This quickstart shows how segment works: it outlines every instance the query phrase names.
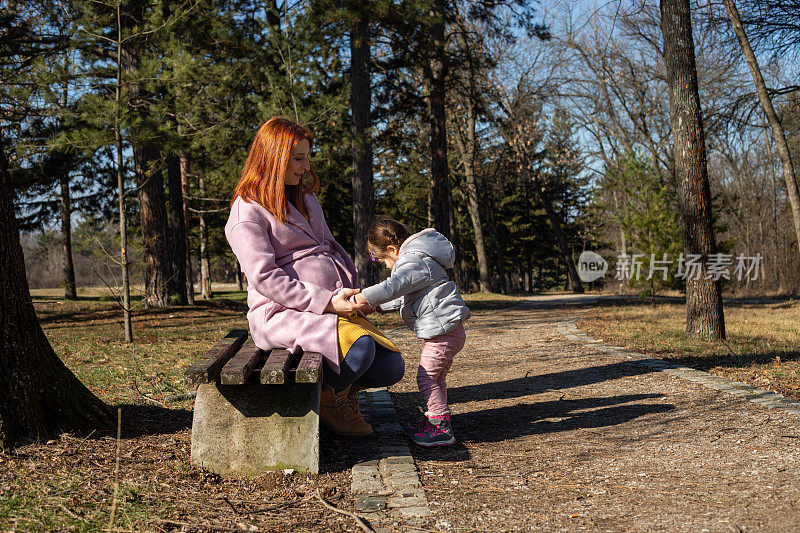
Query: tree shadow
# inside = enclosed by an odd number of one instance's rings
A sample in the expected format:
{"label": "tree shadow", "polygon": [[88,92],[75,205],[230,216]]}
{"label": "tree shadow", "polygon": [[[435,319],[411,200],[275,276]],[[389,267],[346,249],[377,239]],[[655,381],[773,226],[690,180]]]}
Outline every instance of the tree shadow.
{"label": "tree shadow", "polygon": [[580,429],[600,428],[619,425],[647,415],[668,412],[675,408],[673,404],[657,403],[622,405],[645,400],[665,397],[660,394],[637,394],[569,400],[557,400],[507,406],[453,415],[452,420],[454,430],[461,440],[468,442],[498,442],[519,437]]}
{"label": "tree shadow", "polygon": [[[172,435],[190,430],[192,426],[193,410],[189,409],[172,409],[151,405],[121,404],[110,406],[116,420],[117,407],[122,409],[122,431],[121,436],[123,441],[136,439],[151,436],[163,436]],[[350,469],[348,464],[352,439],[339,436],[321,425],[320,430],[320,474],[341,472]],[[109,430],[91,431],[72,433],[75,437],[96,440],[115,438],[116,430]]]}
{"label": "tree shadow", "polygon": [[451,419],[454,433],[459,441],[452,447],[427,449],[412,445],[412,454],[420,460],[463,461],[471,459],[471,455],[464,443],[484,443],[501,442],[521,437],[582,429],[593,429],[615,426],[627,423],[644,416],[672,411],[676,406],[666,403],[631,403],[663,398],[664,394],[634,394],[603,397],[584,398],[573,400],[555,400],[526,403],[454,414]]}
{"label": "tree shadow", "polygon": [[482,311],[486,311],[510,309],[518,305],[520,303],[515,300],[504,299],[500,298],[495,299],[491,298],[475,300],[468,301],[467,304],[471,311],[475,312]]}
{"label": "tree shadow", "polygon": [[[506,399],[515,398],[537,394],[547,391],[564,389],[594,384],[618,378],[642,375],[654,372],[655,369],[631,362],[619,362],[605,365],[582,368],[538,375],[533,374],[518,378],[502,381],[454,387],[448,387],[447,392],[448,403],[452,404],[498,399]],[[392,396],[402,403],[412,402],[416,403],[420,397],[419,392],[392,392]]]}
{"label": "tree shadow", "polygon": [[[586,428],[597,428],[622,424],[646,415],[666,412],[675,408],[673,404],[653,403],[626,404],[665,397],[661,394],[637,394],[564,400],[534,401],[461,413],[456,408],[452,420],[457,439],[466,442],[498,442],[523,436]],[[448,402],[451,406],[461,403],[510,399],[528,397],[548,391],[567,389],[599,383],[614,379],[651,373],[655,369],[629,362],[618,363],[522,377],[509,380],[448,388]],[[416,406],[421,398],[418,392],[391,392],[401,418],[406,424],[417,419]],[[414,448],[414,455],[424,459],[456,461],[469,459],[470,455],[466,447],[459,445],[443,451]]]}
{"label": "tree shadow", "polygon": [[245,313],[249,310],[246,300],[235,300],[227,298],[215,298],[211,300],[199,300],[195,302],[195,306],[210,309],[232,311]]}
{"label": "tree shadow", "polygon": [[174,434],[191,428],[193,411],[188,409],[171,409],[163,407],[150,405],[123,404],[112,406],[115,420],[117,408],[122,408],[122,422],[123,428],[122,435],[123,439],[155,435]]}
{"label": "tree shadow", "polygon": [[782,350],[766,350],[768,351],[755,352],[734,355],[729,353],[725,353],[720,355],[712,355],[698,356],[686,355],[679,357],[665,357],[664,360],[674,364],[685,366],[705,371],[709,370],[716,367],[733,368],[747,368],[756,365],[762,365],[776,361],[776,357],[782,362],[790,362],[800,360],[800,351],[794,350],[790,351]]}
{"label": "tree shadow", "polygon": [[[247,306],[238,302],[230,301],[220,301],[211,303],[199,303],[194,306],[176,306],[161,308],[140,309],[133,312],[133,323],[137,324],[153,320],[181,319],[181,313],[199,309],[211,317],[230,318],[246,314]],[[59,329],[73,327],[75,322],[102,321],[122,323],[122,312],[120,308],[115,307],[110,309],[93,309],[77,310],[54,313],[37,313],[40,324],[47,325],[49,329]]]}
{"label": "tree shadow", "polygon": [[44,295],[32,294],[31,296],[33,303],[60,302],[66,301],[73,302],[112,302],[107,296],[97,296],[79,295],[73,300],[67,300],[63,294],[58,296],[50,295]]}
{"label": "tree shadow", "polygon": [[[668,296],[664,295],[648,296],[622,295],[611,295],[603,294],[601,295],[595,295],[596,299],[589,307],[628,307],[647,306],[665,303],[670,304],[685,305],[685,296]],[[761,297],[723,297],[723,305],[726,307],[745,307],[754,305],[777,304],[782,304],[786,307],[796,304],[799,299],[795,296],[765,296]]]}

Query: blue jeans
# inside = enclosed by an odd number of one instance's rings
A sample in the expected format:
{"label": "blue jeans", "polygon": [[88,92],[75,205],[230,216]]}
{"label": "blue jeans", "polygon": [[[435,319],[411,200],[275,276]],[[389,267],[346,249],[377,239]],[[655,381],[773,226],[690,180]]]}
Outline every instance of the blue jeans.
{"label": "blue jeans", "polygon": [[340,373],[336,374],[328,365],[327,360],[323,373],[323,382],[332,387],[336,392],[340,392],[353,385],[364,388],[381,387],[393,385],[401,380],[405,371],[405,363],[400,353],[388,349],[376,343],[371,336],[365,335],[355,341],[340,364]]}

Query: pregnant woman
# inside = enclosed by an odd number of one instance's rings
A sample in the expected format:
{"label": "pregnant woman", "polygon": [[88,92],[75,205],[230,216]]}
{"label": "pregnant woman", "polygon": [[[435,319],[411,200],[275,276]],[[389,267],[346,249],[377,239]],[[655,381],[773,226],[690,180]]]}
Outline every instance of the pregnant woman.
{"label": "pregnant woman", "polygon": [[309,130],[283,118],[275,117],[263,124],[257,133],[235,191],[225,235],[248,280],[248,321],[253,340],[260,349],[284,348],[296,353],[301,350],[321,353],[324,358],[323,385],[320,407],[320,419],[338,434],[356,436],[372,434],[372,428],[362,418],[358,405],[358,392],[361,388],[387,386],[398,382],[404,375],[404,362],[396,346],[363,317],[373,310],[366,305],[351,303],[348,298],[359,291],[357,271],[351,258],[330,232],[315,193],[319,187],[319,179],[312,169],[309,158],[313,140]]}

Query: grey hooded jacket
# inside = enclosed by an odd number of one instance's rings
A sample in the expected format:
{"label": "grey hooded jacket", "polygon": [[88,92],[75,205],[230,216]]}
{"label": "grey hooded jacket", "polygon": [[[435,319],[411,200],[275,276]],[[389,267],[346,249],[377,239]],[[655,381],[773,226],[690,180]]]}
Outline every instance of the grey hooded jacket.
{"label": "grey hooded jacket", "polygon": [[453,247],[449,240],[431,227],[409,237],[401,245],[398,259],[391,271],[390,277],[379,284],[363,289],[362,294],[373,307],[378,307],[382,313],[399,308],[401,316],[405,323],[420,338],[425,340],[449,332],[470,316],[470,311],[461,297],[454,282],[449,279],[445,269],[453,267],[455,256]]}

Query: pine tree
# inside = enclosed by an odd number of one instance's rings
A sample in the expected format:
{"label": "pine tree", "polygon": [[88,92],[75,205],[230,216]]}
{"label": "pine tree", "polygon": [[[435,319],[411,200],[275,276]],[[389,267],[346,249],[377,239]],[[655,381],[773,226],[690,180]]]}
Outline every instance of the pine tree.
{"label": "pine tree", "polygon": [[[660,175],[654,171],[648,157],[634,153],[628,153],[605,169],[598,196],[599,207],[626,235],[626,255],[633,256],[640,254],[641,267],[630,266],[625,276],[641,274],[640,278],[632,277],[629,282],[632,287],[646,290],[653,294],[666,288],[681,289],[682,285],[678,273],[676,260],[682,250],[680,243],[680,226],[674,203],[675,192],[662,181]],[[667,267],[666,280],[662,270],[649,271],[651,260],[659,261],[658,265]],[[614,197],[620,200],[614,203]],[[667,263],[663,263],[666,254]]]}

